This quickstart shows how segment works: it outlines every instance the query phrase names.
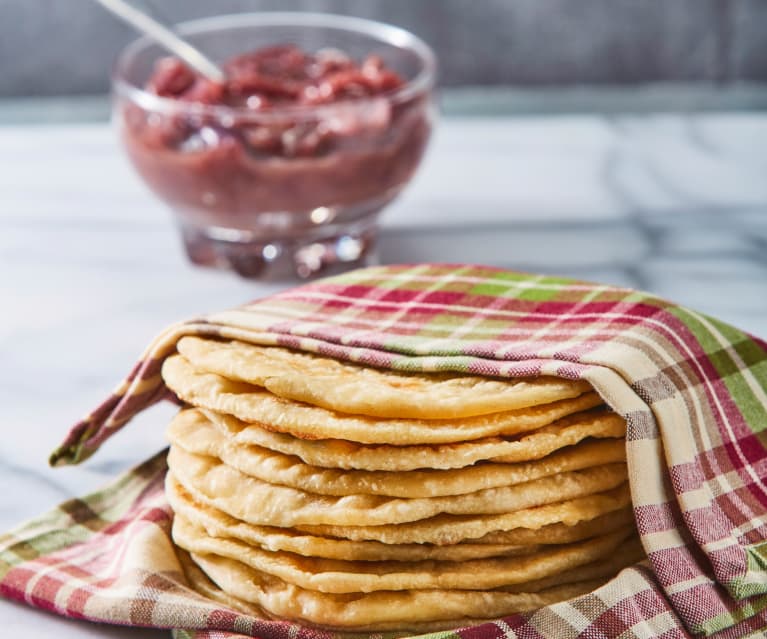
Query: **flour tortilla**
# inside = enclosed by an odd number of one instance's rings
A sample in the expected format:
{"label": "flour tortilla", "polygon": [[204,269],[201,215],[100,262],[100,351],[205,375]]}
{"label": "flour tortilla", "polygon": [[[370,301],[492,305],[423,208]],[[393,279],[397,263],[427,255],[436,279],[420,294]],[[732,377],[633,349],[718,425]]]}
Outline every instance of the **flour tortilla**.
{"label": "flour tortilla", "polygon": [[538,528],[516,528],[506,531],[491,532],[475,540],[442,546],[424,543],[385,544],[377,541],[356,541],[311,535],[294,529],[252,525],[235,519],[221,511],[196,501],[169,473],[166,479],[166,495],[173,510],[202,527],[212,536],[230,536],[250,544],[274,551],[284,551],[307,556],[363,561],[417,561],[426,560],[459,561],[497,556],[516,556],[535,552],[545,545],[571,543],[610,532],[634,524],[633,512],[629,506],[569,525],[560,522],[548,524]]}
{"label": "flour tortilla", "polygon": [[573,524],[569,524],[561,522],[549,524],[537,529],[533,528],[515,528],[508,530],[490,532],[480,537],[464,543],[471,543],[477,545],[488,544],[494,547],[502,547],[507,544],[511,544],[523,547],[527,544],[561,544],[570,543],[616,530],[628,525],[635,526],[635,520],[632,507],[628,505],[617,510],[606,512],[591,519],[585,519]]}
{"label": "flour tortilla", "polygon": [[[421,622],[397,622],[357,625],[352,628],[309,622],[304,619],[296,620],[301,624],[328,631],[341,632],[350,639],[366,639],[372,631],[387,631],[386,637],[397,637],[470,626],[494,621],[487,618],[471,618],[463,616],[450,620],[436,620]],[[256,604],[239,598],[222,590],[208,577],[185,551],[179,549],[177,554],[187,580],[194,589],[209,599],[216,601],[230,608],[261,619],[276,619],[277,617]],[[602,579],[582,583],[582,591],[586,592],[601,584]]]}
{"label": "flour tortilla", "polygon": [[[237,520],[221,511],[196,501],[169,473],[166,478],[166,493],[169,502],[175,513],[204,529],[210,537],[231,537],[251,545],[275,552],[284,551],[308,557],[360,561],[399,561],[406,562],[432,560],[443,561],[460,561],[490,557],[526,555],[542,549],[550,534],[553,543],[562,543],[562,535],[557,524],[535,531],[537,544],[529,539],[526,544],[462,543],[445,546],[436,546],[428,544],[401,544],[393,545],[372,541],[355,542],[347,540],[309,535],[293,529],[253,525]],[[567,542],[577,541],[602,533],[608,533],[631,522],[625,519],[614,524],[609,520],[586,522],[568,528],[571,534]]]}
{"label": "flour tortilla", "polygon": [[441,470],[466,467],[481,461],[490,460],[512,463],[536,460],[563,448],[577,444],[587,438],[612,439],[625,437],[626,422],[614,413],[597,409],[574,414],[531,432],[512,438],[490,437],[471,441],[437,445],[394,445],[364,444],[338,439],[305,440],[288,434],[271,432],[255,424],[249,424],[231,416],[207,410],[202,411],[215,427],[238,445],[254,445],[297,457],[309,465],[321,467],[376,471],[407,471],[419,469]]}
{"label": "flour tortilla", "polygon": [[262,386],[279,396],[340,412],[388,418],[423,418],[430,419],[467,417],[528,407],[574,397],[591,389],[587,382],[549,377],[499,379],[453,373],[412,373],[380,369],[348,363],[322,356],[270,346],[260,346],[237,341],[225,342],[196,337],[185,337],[179,341],[177,349],[198,371],[216,373],[232,380]]}
{"label": "flour tortilla", "polygon": [[570,583],[612,577],[624,568],[634,565],[647,558],[638,535],[633,534],[627,537],[617,550],[608,556],[587,564],[540,579],[519,584],[504,586],[498,589],[507,592],[535,592],[555,586]]}
{"label": "flour tortilla", "polygon": [[287,527],[303,524],[319,524],[363,526],[403,523],[429,518],[441,513],[460,514],[483,514],[506,513],[543,504],[589,495],[616,487],[626,480],[627,475],[625,463],[611,464],[553,475],[514,486],[488,489],[465,495],[412,499],[391,498],[372,495],[351,495],[342,497],[319,495],[283,486],[276,486],[248,476],[220,462],[217,458],[191,454],[173,445],[168,454],[168,467],[179,482],[196,498],[249,523]]}
{"label": "flour tortilla", "polygon": [[464,516],[440,515],[427,519],[408,523],[367,526],[297,525],[298,530],[314,535],[360,541],[377,541],[388,544],[415,543],[425,543],[447,545],[469,540],[481,541],[489,534],[509,533],[505,543],[519,543],[512,540],[515,533],[522,533],[526,539],[538,529],[554,524],[569,526],[592,520],[602,515],[625,510],[631,503],[628,481],[617,488],[586,496],[495,515]]}
{"label": "flour tortilla", "polygon": [[439,589],[486,590],[523,584],[550,577],[599,560],[605,561],[630,537],[631,529],[624,529],[574,544],[549,546],[535,553],[518,557],[489,558],[467,561],[366,562],[306,557],[290,553],[267,551],[230,537],[213,537],[181,516],[176,516],[173,525],[173,538],[177,545],[194,554],[216,555],[240,561],[254,569],[305,589],[334,594],[425,589]]}
{"label": "flour tortilla", "polygon": [[428,623],[432,628],[435,622],[458,621],[474,618],[495,618],[537,608],[587,593],[603,583],[602,579],[563,585],[532,593],[511,593],[499,591],[435,590],[384,591],[367,594],[329,594],[303,589],[253,569],[238,561],[214,555],[191,554],[192,559],[219,588],[238,599],[255,604],[277,618],[316,625],[329,629],[368,630],[398,630]]}
{"label": "flour tortilla", "polygon": [[486,489],[514,485],[564,472],[625,461],[625,442],[619,439],[583,442],[533,462],[510,464],[485,463],[458,470],[430,470],[403,472],[375,471],[352,471],[314,467],[303,463],[300,459],[260,447],[238,444],[223,436],[199,410],[183,410],[173,419],[166,433],[170,442],[190,453],[215,457],[246,475],[274,484],[282,485],[317,494],[340,496],[359,494],[420,498],[466,494]]}
{"label": "flour tortilla", "polygon": [[422,419],[380,418],[344,413],[279,397],[259,387],[228,379],[216,374],[196,371],[193,366],[177,354],[167,359],[162,368],[163,379],[169,388],[181,399],[191,405],[234,416],[244,421],[257,423],[261,428],[278,432],[286,432],[303,439],[319,439],[336,438],[368,444],[391,444],[399,446],[411,444],[434,444],[460,442],[496,435],[512,435],[537,429],[575,412],[598,405],[602,402],[595,393],[575,393],[572,397],[558,398],[548,403],[473,418],[435,419]]}

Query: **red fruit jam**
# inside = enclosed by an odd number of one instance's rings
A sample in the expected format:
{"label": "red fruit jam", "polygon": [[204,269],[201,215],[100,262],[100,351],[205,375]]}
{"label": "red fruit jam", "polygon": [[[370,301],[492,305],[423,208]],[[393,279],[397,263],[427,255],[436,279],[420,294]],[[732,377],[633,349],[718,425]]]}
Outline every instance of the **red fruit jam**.
{"label": "red fruit jam", "polygon": [[401,92],[405,80],[374,54],[358,62],[336,49],[324,49],[312,54],[291,45],[278,45],[237,56],[224,63],[225,83],[213,83],[172,57],[159,60],[145,88],[148,92],[173,101],[156,104],[138,101],[121,104],[122,132],[130,158],[149,185],[174,208],[183,227],[247,230],[254,238],[299,235],[305,228],[333,222],[346,223],[369,215],[392,199],[411,177],[420,160],[431,129],[431,106],[429,93]]}

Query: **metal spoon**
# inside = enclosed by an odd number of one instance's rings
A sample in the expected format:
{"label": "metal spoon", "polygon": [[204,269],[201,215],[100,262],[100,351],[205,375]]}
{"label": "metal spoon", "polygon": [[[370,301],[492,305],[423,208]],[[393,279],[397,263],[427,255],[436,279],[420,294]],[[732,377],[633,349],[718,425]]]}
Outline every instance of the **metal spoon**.
{"label": "metal spoon", "polygon": [[131,25],[139,31],[167,49],[205,77],[217,83],[224,83],[225,75],[222,69],[196,48],[168,28],[151,17],[123,0],[95,0],[100,4],[115,15]]}

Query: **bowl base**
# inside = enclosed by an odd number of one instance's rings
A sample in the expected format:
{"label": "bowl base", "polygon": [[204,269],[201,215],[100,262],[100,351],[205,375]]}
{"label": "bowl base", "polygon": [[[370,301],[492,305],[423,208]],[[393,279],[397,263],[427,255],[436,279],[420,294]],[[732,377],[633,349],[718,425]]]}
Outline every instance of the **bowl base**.
{"label": "bowl base", "polygon": [[377,211],[367,219],[358,221],[350,226],[318,229],[312,233],[294,237],[263,238],[243,230],[192,226],[179,219],[179,228],[186,253],[191,262],[199,266],[230,270],[245,278],[274,281],[279,280],[304,279],[335,274],[354,268],[377,264],[375,241],[377,230]]}

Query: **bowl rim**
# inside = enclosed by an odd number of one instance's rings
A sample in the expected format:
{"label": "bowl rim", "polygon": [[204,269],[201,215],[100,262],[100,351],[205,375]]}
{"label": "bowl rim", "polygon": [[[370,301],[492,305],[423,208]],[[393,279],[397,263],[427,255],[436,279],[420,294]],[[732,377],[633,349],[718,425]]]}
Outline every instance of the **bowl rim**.
{"label": "bowl rim", "polygon": [[435,84],[437,65],[433,50],[420,38],[404,28],[369,19],[329,13],[283,11],[232,13],[181,22],[172,26],[180,35],[191,35],[236,27],[272,27],[276,26],[327,27],[363,34],[401,49],[409,49],[417,55],[422,65],[415,77],[393,91],[371,96],[346,99],[319,105],[286,105],[263,111],[254,111],[245,107],[188,102],[156,95],[125,79],[126,68],[137,54],[147,47],[155,44],[148,36],[142,36],[132,41],[118,55],[111,74],[113,94],[130,100],[145,110],[166,114],[179,113],[251,120],[281,120],[287,117],[298,119],[321,117],[325,111],[329,115],[341,108],[355,107],[383,100],[393,104],[403,103],[432,89]]}

